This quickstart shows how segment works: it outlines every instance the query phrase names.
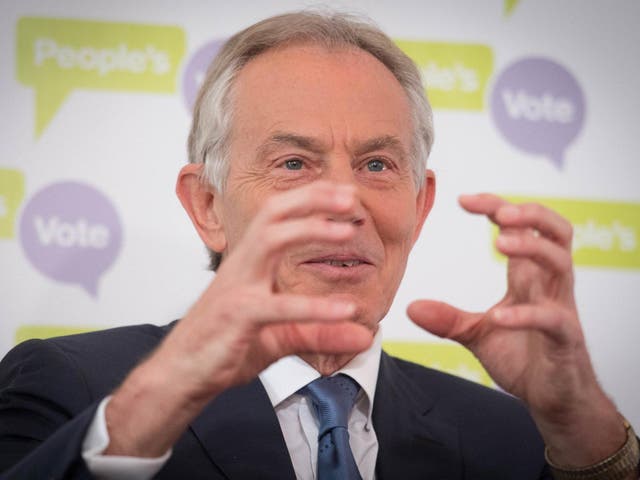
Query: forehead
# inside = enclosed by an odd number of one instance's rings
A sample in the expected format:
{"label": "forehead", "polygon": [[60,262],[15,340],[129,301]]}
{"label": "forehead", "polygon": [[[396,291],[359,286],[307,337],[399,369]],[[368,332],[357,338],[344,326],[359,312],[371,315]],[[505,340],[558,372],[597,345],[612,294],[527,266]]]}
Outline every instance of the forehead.
{"label": "forehead", "polygon": [[272,131],[293,129],[300,134],[320,137],[329,133],[333,136],[340,135],[348,139],[366,140],[366,138],[393,135],[409,144],[411,136],[411,119],[409,102],[403,88],[392,73],[378,60],[369,53],[353,47],[331,48],[310,44],[300,44],[272,49],[251,60],[239,73],[234,89],[234,136],[240,135],[244,139],[261,137]]}

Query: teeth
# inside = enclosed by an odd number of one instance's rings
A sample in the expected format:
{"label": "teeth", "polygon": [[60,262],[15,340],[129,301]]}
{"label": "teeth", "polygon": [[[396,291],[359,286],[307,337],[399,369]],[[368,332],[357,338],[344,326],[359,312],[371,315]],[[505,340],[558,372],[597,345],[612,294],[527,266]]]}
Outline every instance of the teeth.
{"label": "teeth", "polygon": [[348,260],[344,261],[340,260],[326,260],[322,263],[332,266],[343,267],[351,267],[356,266],[362,263],[361,261],[357,260]]}

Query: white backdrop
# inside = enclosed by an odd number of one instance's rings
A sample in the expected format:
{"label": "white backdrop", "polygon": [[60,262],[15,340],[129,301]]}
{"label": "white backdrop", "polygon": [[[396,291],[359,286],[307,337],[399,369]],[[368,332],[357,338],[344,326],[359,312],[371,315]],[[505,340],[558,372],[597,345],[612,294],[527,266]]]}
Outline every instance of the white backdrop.
{"label": "white backdrop", "polygon": [[[93,329],[136,323],[163,324],[181,316],[210,279],[205,252],[173,193],[176,172],[186,160],[185,142],[190,122],[188,87],[198,80],[196,55],[201,48],[269,15],[306,6],[310,2],[120,1],[103,2],[22,0],[0,2],[0,356],[20,338],[79,329]],[[450,366],[446,357],[456,355],[433,338],[413,326],[403,313],[410,300],[421,297],[445,300],[466,309],[485,309],[501,297],[505,287],[504,265],[491,248],[492,232],[486,221],[466,215],[457,207],[456,196],[464,192],[489,191],[514,196],[570,200],[566,211],[580,233],[581,252],[576,251],[576,290],[583,325],[599,377],[624,414],[640,426],[640,390],[636,386],[640,305],[640,204],[638,148],[640,144],[638,79],[640,75],[640,2],[523,0],[376,2],[363,0],[329,5],[370,16],[395,39],[417,42],[417,58],[433,88],[437,140],[429,163],[438,177],[436,206],[412,255],[405,279],[382,329],[387,341],[424,343],[424,361],[475,377],[471,363]],[[543,58],[543,77],[537,78],[521,61]],[[563,75],[578,84],[565,88],[552,82]],[[509,116],[506,125],[498,119],[501,107]],[[522,75],[510,78],[511,65]]]}

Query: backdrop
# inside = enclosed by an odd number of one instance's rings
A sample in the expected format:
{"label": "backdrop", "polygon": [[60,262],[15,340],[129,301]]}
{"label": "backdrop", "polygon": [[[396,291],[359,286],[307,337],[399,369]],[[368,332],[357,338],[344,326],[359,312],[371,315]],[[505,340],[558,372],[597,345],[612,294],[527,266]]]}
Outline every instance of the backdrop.
{"label": "backdrop", "polygon": [[[490,381],[472,356],[452,343],[440,341],[412,326],[404,311],[410,300],[422,297],[445,300],[466,309],[485,309],[501,298],[505,288],[505,263],[491,247],[494,233],[486,220],[464,214],[455,199],[462,192],[490,191],[521,199],[533,199],[555,207],[573,222],[576,234],[574,253],[579,309],[593,360],[602,383],[631,421],[640,426],[640,390],[636,386],[640,308],[640,168],[638,164],[640,94],[636,93],[640,71],[640,3],[636,0],[599,1],[565,0],[408,1],[378,2],[361,0],[330,5],[372,17],[420,65],[435,112],[436,142],[430,162],[438,177],[436,206],[411,257],[406,276],[382,330],[388,350],[490,385]],[[176,173],[186,161],[185,145],[195,93],[210,59],[229,35],[268,15],[306,6],[306,2],[125,1],[93,2],[62,0],[55,2],[21,0],[0,2],[0,345],[0,356],[22,339],[136,323],[163,324],[181,316],[210,280],[205,252],[173,192]]]}

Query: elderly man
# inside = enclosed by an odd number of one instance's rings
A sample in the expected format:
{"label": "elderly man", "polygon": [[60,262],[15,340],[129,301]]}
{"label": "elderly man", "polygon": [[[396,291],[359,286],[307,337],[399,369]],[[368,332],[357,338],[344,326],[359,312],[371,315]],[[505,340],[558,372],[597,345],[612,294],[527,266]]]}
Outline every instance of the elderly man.
{"label": "elderly man", "polygon": [[461,197],[462,208],[486,216],[501,228],[496,246],[509,257],[509,285],[505,297],[486,313],[469,313],[438,302],[415,301],[407,311],[414,322],[433,333],[461,342],[478,357],[497,383],[521,400],[382,354],[377,326],[388,310],[400,282],[410,251],[434,202],[435,177],[425,166],[432,140],[431,115],[416,67],[381,31],[347,16],[297,13],[267,19],[232,37],[213,63],[198,98],[189,145],[191,163],[179,172],[177,194],[208,249],[216,277],[181,321],[167,327],[138,326],[21,345],[4,359],[0,373],[0,466],[10,478],[188,478],[384,478],[513,479],[566,478],[614,479],[637,478],[638,448],[636,437],[596,381],[580,328],[573,296],[570,225],[558,215],[537,205],[512,205],[490,194]]}

